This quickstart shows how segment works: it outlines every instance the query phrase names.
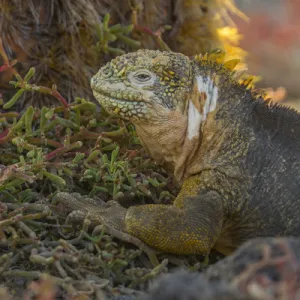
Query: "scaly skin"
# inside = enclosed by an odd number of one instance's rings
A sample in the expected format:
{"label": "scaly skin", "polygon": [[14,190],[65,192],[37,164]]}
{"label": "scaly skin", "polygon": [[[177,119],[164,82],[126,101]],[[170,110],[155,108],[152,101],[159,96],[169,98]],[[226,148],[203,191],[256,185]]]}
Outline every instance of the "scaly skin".
{"label": "scaly skin", "polygon": [[102,68],[92,79],[91,84],[95,97],[106,110],[134,123],[141,141],[147,151],[173,175],[182,188],[173,205],[148,205],[136,206],[126,209],[116,205],[99,211],[98,218],[116,228],[137,237],[149,245],[160,250],[178,254],[208,254],[213,247],[224,254],[229,254],[244,241],[257,236],[279,236],[298,235],[300,231],[300,186],[298,182],[300,178],[300,141],[299,137],[300,117],[296,111],[267,103],[249,87],[250,80],[241,81],[237,74],[232,71],[237,61],[222,62],[223,54],[216,52],[190,60],[182,54],[147,50],[141,50],[118,57]]}

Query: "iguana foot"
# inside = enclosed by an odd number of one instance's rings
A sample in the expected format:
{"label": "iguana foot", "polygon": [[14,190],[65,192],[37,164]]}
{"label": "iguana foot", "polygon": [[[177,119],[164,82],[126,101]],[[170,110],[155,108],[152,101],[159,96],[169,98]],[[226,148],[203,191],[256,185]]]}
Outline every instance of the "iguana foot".
{"label": "iguana foot", "polygon": [[126,209],[122,207],[119,203],[115,201],[103,202],[98,201],[94,199],[83,196],[77,193],[70,193],[61,192],[57,193],[53,199],[54,202],[58,202],[62,205],[62,209],[67,213],[70,213],[69,217],[74,223],[82,222],[84,218],[88,216],[88,218],[91,222],[93,226],[96,226],[102,224],[112,227],[119,230],[124,231],[125,225],[125,221]]}
{"label": "iguana foot", "polygon": [[90,221],[92,226],[103,225],[105,226],[105,231],[115,237],[125,242],[133,244],[143,251],[148,255],[150,262],[155,266],[159,264],[156,255],[157,251],[153,249],[136,237],[130,234],[125,232],[125,217],[127,210],[124,208],[116,201],[101,202],[94,199],[83,196],[77,193],[70,193],[60,192],[55,195],[52,202],[57,202],[61,204],[64,211],[69,214],[67,218],[66,222],[77,223],[83,222],[86,217]]}

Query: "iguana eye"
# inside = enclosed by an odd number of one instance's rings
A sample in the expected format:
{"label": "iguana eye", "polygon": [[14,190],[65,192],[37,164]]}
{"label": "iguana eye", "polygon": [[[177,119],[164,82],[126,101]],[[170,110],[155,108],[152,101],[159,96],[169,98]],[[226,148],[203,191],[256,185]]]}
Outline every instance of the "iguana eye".
{"label": "iguana eye", "polygon": [[143,70],[145,69],[141,70],[140,70],[130,73],[128,77],[129,79],[133,84],[141,86],[150,85],[154,83],[156,77],[155,74],[147,70]]}
{"label": "iguana eye", "polygon": [[145,82],[147,81],[152,77],[148,74],[144,73],[141,73],[134,75],[135,79],[140,80],[138,81]]}

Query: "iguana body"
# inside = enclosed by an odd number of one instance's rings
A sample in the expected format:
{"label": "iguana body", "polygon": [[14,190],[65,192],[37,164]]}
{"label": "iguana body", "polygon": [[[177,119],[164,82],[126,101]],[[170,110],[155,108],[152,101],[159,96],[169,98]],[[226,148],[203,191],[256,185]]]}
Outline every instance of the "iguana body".
{"label": "iguana body", "polygon": [[95,96],[102,106],[108,111],[133,122],[142,143],[151,156],[164,166],[175,178],[182,187],[173,205],[148,205],[134,206],[127,209],[117,206],[105,209],[99,214],[99,218],[116,228],[137,237],[149,245],[160,250],[180,254],[207,254],[213,248],[225,254],[229,254],[244,241],[257,236],[283,236],[298,235],[300,231],[300,186],[298,182],[300,178],[300,117],[298,113],[290,109],[266,103],[263,98],[247,87],[248,83],[240,84],[235,73],[229,70],[234,69],[235,61],[223,63],[221,54],[213,54],[199,57],[192,61],[182,54],[147,50],[142,50],[118,57],[105,66],[92,78],[91,85]]}

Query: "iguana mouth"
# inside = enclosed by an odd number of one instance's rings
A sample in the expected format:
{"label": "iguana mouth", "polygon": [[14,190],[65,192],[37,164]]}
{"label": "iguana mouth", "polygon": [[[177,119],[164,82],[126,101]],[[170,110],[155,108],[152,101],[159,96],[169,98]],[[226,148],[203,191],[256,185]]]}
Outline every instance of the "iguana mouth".
{"label": "iguana mouth", "polygon": [[137,93],[133,93],[125,91],[115,91],[111,92],[108,90],[101,90],[93,89],[93,93],[95,97],[104,108],[110,113],[114,113],[126,119],[134,118],[144,118],[147,112],[147,108],[146,103],[142,100],[141,95]]}
{"label": "iguana mouth", "polygon": [[94,95],[98,102],[110,113],[116,114],[125,119],[141,119],[146,117],[148,110],[148,105],[145,103],[147,102],[143,97],[142,92],[133,89],[120,82],[110,83],[104,79],[100,79],[95,75],[91,80],[91,86]]}
{"label": "iguana mouth", "polygon": [[143,102],[143,98],[142,93],[122,88],[115,89],[113,86],[107,87],[104,85],[100,87],[98,86],[100,85],[92,85],[92,87],[93,91],[104,96],[106,96],[110,98],[118,100],[131,102],[132,101],[139,101]]}

